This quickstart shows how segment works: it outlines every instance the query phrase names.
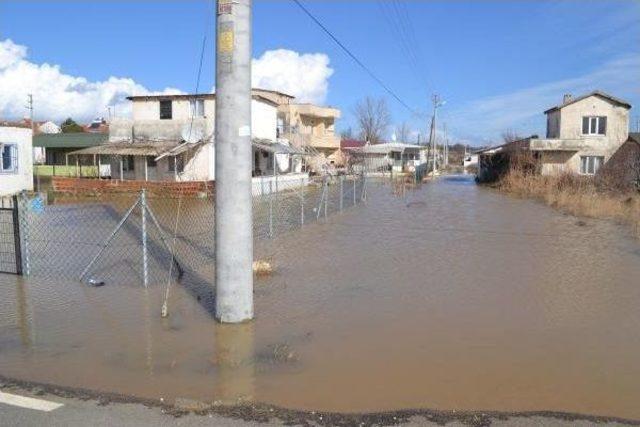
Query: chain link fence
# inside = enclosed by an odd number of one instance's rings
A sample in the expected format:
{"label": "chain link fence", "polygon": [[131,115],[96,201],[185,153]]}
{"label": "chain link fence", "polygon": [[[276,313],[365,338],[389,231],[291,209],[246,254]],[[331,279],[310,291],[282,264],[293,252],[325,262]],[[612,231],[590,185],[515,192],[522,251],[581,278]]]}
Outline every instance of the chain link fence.
{"label": "chain link fence", "polygon": [[[167,196],[161,192],[141,192],[83,196],[64,195],[48,200],[43,192],[28,196],[24,194],[18,198],[23,273],[33,276],[125,284],[130,285],[165,283],[186,273],[196,275],[198,281],[209,283],[213,281],[213,260],[215,256],[215,235],[214,197],[210,194]],[[329,220],[332,215],[355,206],[366,199],[366,178],[362,175],[346,175],[311,179],[306,176],[300,177],[283,175],[253,179],[253,231],[255,241],[274,239],[312,222]]]}

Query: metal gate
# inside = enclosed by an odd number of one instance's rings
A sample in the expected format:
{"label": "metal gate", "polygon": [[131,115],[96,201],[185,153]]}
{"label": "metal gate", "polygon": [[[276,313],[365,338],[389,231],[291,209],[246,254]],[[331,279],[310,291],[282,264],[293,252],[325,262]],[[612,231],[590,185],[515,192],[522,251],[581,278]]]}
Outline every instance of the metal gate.
{"label": "metal gate", "polygon": [[20,233],[17,196],[11,197],[0,197],[0,273],[5,273],[22,274],[21,244]]}

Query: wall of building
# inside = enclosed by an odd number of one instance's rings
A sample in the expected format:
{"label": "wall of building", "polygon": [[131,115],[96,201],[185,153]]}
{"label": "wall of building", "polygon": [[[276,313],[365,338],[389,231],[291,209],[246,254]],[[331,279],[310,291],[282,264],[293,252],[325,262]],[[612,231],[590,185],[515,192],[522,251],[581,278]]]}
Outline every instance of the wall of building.
{"label": "wall of building", "polygon": [[[623,107],[614,105],[608,101],[596,96],[592,96],[585,99],[567,106],[560,110],[561,117],[560,122],[560,139],[583,139],[586,143],[590,144],[595,148],[601,147],[612,148],[617,148],[628,139],[629,119],[629,110]],[[582,135],[582,116],[607,116],[607,124],[606,135]]]}
{"label": "wall of building", "polygon": [[4,173],[0,172],[0,195],[7,195],[14,194],[23,190],[33,190],[33,171],[32,154],[33,150],[32,143],[32,130],[27,128],[7,127],[0,127],[0,143],[10,143],[17,144],[18,150],[17,156],[18,158],[17,172]]}
{"label": "wall of building", "polygon": [[[155,167],[147,166],[147,180],[152,181],[204,181],[213,180],[214,177],[210,174],[209,165],[210,165],[209,158],[212,154],[213,148],[212,142],[198,147],[197,149],[183,153],[184,159],[184,170],[178,173],[169,170],[169,166],[174,160],[173,156],[168,156],[157,161]],[[134,156],[134,171],[124,171],[122,176],[124,180],[130,180],[145,181],[145,164],[147,160],[146,156]],[[113,156],[110,163],[112,174],[112,179],[120,180],[120,158],[117,156]]]}
{"label": "wall of building", "polygon": [[[548,127],[547,132],[548,138],[560,138],[552,144],[565,145],[576,145],[576,150],[554,151],[546,151],[541,153],[541,174],[552,175],[564,172],[580,173],[581,157],[586,156],[603,156],[605,164],[618,149],[628,139],[629,115],[629,109],[614,104],[598,96],[590,96],[590,97],[566,106],[548,115]],[[582,135],[582,118],[586,116],[607,116],[607,125],[605,135]]]}
{"label": "wall of building", "polygon": [[546,138],[559,138],[560,132],[560,110],[556,110],[547,114],[547,131]]}

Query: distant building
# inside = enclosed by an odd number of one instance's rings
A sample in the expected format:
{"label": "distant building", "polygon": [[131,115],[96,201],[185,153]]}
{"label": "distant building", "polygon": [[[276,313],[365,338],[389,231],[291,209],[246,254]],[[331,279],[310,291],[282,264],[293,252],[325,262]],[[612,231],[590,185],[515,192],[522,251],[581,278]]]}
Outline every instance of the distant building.
{"label": "distant building", "polygon": [[495,169],[498,164],[504,166],[505,162],[499,160],[500,156],[505,158],[517,152],[528,151],[532,153],[542,175],[555,175],[566,172],[584,175],[594,175],[628,139],[629,117],[630,104],[613,96],[600,91],[596,91],[576,98],[566,94],[562,103],[545,111],[547,118],[546,139],[535,136],[479,151],[479,176],[481,180],[496,175]]}
{"label": "distant building", "polygon": [[349,149],[351,156],[361,158],[366,171],[371,172],[384,172],[388,171],[401,172],[414,172],[418,167],[427,165],[427,150],[426,146],[420,145],[414,145],[397,142],[389,142],[391,143],[369,144],[360,147]]}
{"label": "distant building", "polygon": [[32,132],[31,128],[11,126],[0,126],[0,195],[9,195],[17,193],[23,190],[33,190],[32,155]]}

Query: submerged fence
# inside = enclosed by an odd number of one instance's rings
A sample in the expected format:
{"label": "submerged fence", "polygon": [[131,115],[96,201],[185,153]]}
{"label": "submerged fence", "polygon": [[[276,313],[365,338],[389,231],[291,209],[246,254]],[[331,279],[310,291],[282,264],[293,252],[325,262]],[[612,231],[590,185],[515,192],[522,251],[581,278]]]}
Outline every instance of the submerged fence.
{"label": "submerged fence", "polygon": [[[211,283],[215,253],[215,235],[214,198],[203,193],[202,197],[166,195],[144,191],[131,193],[84,196],[66,196],[47,201],[41,192],[31,196],[24,194],[18,198],[17,220],[20,228],[21,264],[24,274],[41,277],[114,282],[133,285],[163,283],[173,277],[188,273],[194,275],[196,281]],[[310,181],[308,177],[295,180],[276,177],[267,177],[256,181],[253,191],[254,240],[272,239],[313,222],[327,220],[330,216],[359,204],[366,199],[367,180],[362,174],[322,178]]]}

